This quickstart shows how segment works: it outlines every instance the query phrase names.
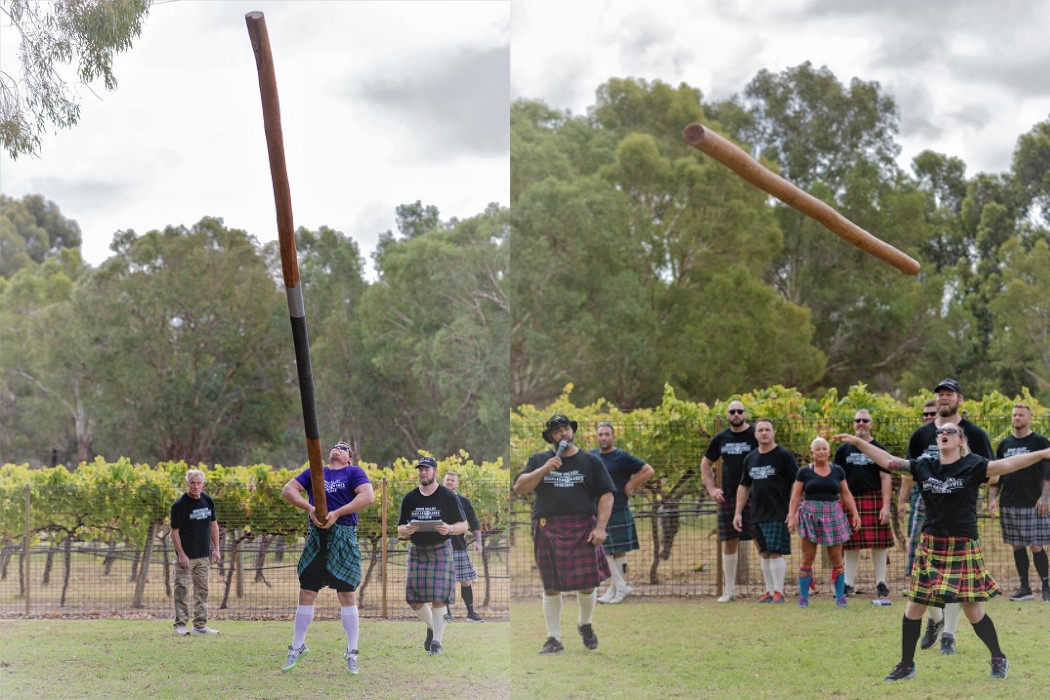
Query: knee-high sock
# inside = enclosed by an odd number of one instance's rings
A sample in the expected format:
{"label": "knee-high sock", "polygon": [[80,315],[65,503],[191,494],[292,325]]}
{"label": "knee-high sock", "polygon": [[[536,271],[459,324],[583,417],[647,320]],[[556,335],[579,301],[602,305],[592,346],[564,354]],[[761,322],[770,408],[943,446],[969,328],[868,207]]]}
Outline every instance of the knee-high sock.
{"label": "knee-high sock", "polygon": [[432,611],[433,623],[433,641],[440,643],[442,641],[442,637],[446,624],[444,616],[447,611],[447,605],[443,605],[440,607],[434,607]]}
{"label": "knee-high sock", "polygon": [[800,567],[798,571],[798,581],[800,598],[808,600],[810,587],[812,580],[812,568],[802,568]]}
{"label": "knee-high sock", "polygon": [[786,562],[783,557],[775,557],[770,560],[770,568],[774,586],[773,590],[783,593],[786,570]]}
{"label": "knee-high sock", "polygon": [[760,557],[760,567],[764,580],[765,590],[771,593],[774,591],[773,585],[773,581],[770,566],[770,560],[764,557]]}
{"label": "knee-high sock", "polygon": [[991,618],[986,613],[978,623],[971,623],[974,630],[978,637],[985,643],[993,657],[1000,657],[1005,656],[1002,652],[1000,647],[996,630]]}
{"label": "knee-high sock", "polygon": [[1013,556],[1020,580],[1021,587],[1029,587],[1029,571],[1030,563],[1027,548],[1023,547],[1018,547],[1013,550]]}
{"label": "knee-high sock", "polygon": [[[887,561],[887,548],[877,548],[872,550],[872,557],[876,583],[886,583]],[[847,573],[847,579],[849,578]]]}
{"label": "knee-high sock", "polygon": [[902,625],[902,633],[901,662],[909,666],[914,665],[914,654],[917,643],[921,634],[922,620],[911,620],[904,615]]}
{"label": "knee-high sock", "polygon": [[1050,564],[1046,548],[1033,552],[1032,558],[1034,565],[1041,581],[1042,589],[1046,590],[1050,589]]}
{"label": "knee-high sock", "polygon": [[627,580],[627,569],[628,567],[626,554],[620,554],[616,556],[615,561],[616,565],[620,572],[621,577],[625,587],[628,585]]}
{"label": "knee-high sock", "polygon": [[349,650],[355,650],[358,648],[359,632],[359,614],[357,605],[351,606],[341,606],[341,620],[346,636]]}
{"label": "knee-high sock", "polygon": [[626,583],[623,577],[623,573],[614,555],[605,554],[607,561],[611,570],[612,580],[611,586],[615,589],[622,590]]}
{"label": "knee-high sock", "polygon": [[591,624],[597,599],[597,593],[596,589],[592,589],[590,593],[585,594],[581,592],[577,592],[578,606],[579,610],[578,617],[578,625]]}
{"label": "knee-high sock", "polygon": [[292,644],[293,649],[299,649],[305,642],[307,631],[312,621],[314,613],[314,605],[299,605],[296,612]]}
{"label": "knee-high sock", "polygon": [[722,554],[724,573],[724,591],[727,593],[733,593],[735,590],[735,581],[737,569],[738,557],[738,551],[731,554]]}
{"label": "knee-high sock", "polygon": [[551,596],[544,593],[542,599],[542,603],[544,618],[548,636],[560,640],[561,638],[561,623],[562,599],[561,592]]}
{"label": "knee-high sock", "polygon": [[844,550],[845,576],[845,584],[853,586],[855,581],[855,576],[859,566],[860,550]]}
{"label": "knee-high sock", "polygon": [[842,565],[832,566],[831,576],[831,580],[836,598],[842,597],[845,593],[845,581],[844,568]]}
{"label": "knee-high sock", "polygon": [[944,614],[943,609],[931,606],[927,608],[928,615],[931,620],[935,622],[943,622],[944,618]]}
{"label": "knee-high sock", "polygon": [[414,610],[414,612],[429,629],[433,629],[434,624],[432,611],[429,604],[424,604],[418,609]]}
{"label": "knee-high sock", "polygon": [[945,604],[944,611],[944,628],[943,633],[955,636],[958,625],[962,612],[961,604],[957,603]]}
{"label": "knee-high sock", "polygon": [[461,597],[469,612],[473,611],[473,595],[472,586],[461,586]]}

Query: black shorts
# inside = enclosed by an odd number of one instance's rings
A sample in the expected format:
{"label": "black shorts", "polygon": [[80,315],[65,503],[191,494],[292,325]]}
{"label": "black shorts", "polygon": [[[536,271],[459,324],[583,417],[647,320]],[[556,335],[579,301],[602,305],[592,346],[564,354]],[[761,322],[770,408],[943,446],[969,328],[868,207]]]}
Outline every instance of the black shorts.
{"label": "black shorts", "polygon": [[322,550],[303,571],[299,576],[299,585],[302,590],[317,592],[323,587],[327,586],[338,592],[354,592],[356,587],[330,574],[326,567],[327,551],[327,536],[321,536]]}

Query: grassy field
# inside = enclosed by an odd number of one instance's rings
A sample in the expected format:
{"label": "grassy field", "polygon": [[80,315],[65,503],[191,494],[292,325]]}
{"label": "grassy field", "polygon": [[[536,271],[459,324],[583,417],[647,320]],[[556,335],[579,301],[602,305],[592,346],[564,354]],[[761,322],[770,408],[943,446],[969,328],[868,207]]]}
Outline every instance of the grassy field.
{"label": "grassy field", "polygon": [[506,698],[509,694],[509,622],[451,623],[444,634],[445,655],[431,658],[422,648],[423,626],[419,621],[362,621],[358,677],[346,675],[342,654],[347,643],[339,622],[315,621],[306,640],[311,651],[291,673],[280,673],[292,632],[292,623],[226,621],[213,624],[222,633],[217,637],[175,637],[169,623],[107,620],[0,620],[0,696],[6,699],[115,698],[285,698],[332,697],[418,699],[466,698],[471,699]]}
{"label": "grassy field", "polygon": [[899,658],[902,602],[896,598],[892,607],[874,608],[863,598],[840,610],[828,599],[816,601],[806,610],[797,609],[794,598],[779,606],[738,603],[723,606],[713,602],[628,602],[615,606],[599,606],[593,624],[600,641],[599,650],[587,652],[575,630],[576,602],[566,595],[562,618],[565,652],[550,657],[536,654],[546,637],[540,603],[512,604],[510,697],[522,700],[534,698],[821,698],[845,699],[879,697],[910,698],[1044,698],[1050,683],[1050,605],[1037,602],[1018,603],[996,600],[986,606],[999,631],[1001,643],[1012,664],[1006,681],[988,678],[988,652],[964,619],[958,631],[958,654],[944,657],[935,650],[917,651],[918,676],[892,685],[882,680]]}

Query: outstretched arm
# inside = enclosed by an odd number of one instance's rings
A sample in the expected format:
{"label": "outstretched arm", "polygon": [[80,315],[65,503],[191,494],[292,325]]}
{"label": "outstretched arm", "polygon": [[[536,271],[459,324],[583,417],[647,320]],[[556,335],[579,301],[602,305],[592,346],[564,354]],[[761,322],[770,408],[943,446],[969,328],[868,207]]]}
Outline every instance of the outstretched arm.
{"label": "outstretched arm", "polygon": [[1046,448],[1042,450],[1021,454],[1017,454],[1001,459],[999,459],[989,462],[987,468],[987,476],[990,477],[1011,473],[1035,464],[1045,459],[1050,459],[1050,448]]}
{"label": "outstretched arm", "polygon": [[875,462],[878,466],[890,471],[906,470],[909,466],[908,460],[896,457],[876,446],[851,434],[839,434],[832,437],[833,441],[849,444],[855,447]]}

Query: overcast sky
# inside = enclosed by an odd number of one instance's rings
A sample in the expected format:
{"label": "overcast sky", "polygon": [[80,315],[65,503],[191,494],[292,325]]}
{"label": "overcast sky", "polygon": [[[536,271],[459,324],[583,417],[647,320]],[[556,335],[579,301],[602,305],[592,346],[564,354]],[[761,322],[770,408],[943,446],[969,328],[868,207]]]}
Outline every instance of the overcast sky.
{"label": "overcast sky", "polygon": [[[509,89],[510,7],[508,2],[272,2],[182,1],[155,4],[132,50],[116,58],[117,91],[96,90],[98,98],[84,90],[81,123],[45,138],[40,158],[0,156],[0,190],[9,195],[42,194],[82,227],[84,258],[95,266],[107,257],[114,231],[131,228],[140,234],[169,225],[192,225],[205,216],[221,216],[228,226],[247,230],[262,242],[277,238],[275,209],[263,128],[258,74],[243,15],[256,9],[264,12],[274,58],[295,225],[316,229],[323,224],[355,237],[367,261],[381,232],[395,229],[395,206],[418,201],[438,207],[443,218],[476,216],[491,202],[509,204]],[[0,23],[3,70],[9,72],[16,45],[5,19]]]}
{"label": "overcast sky", "polygon": [[550,106],[582,114],[594,103],[595,88],[612,77],[633,77],[698,87],[709,103],[743,93],[746,84],[763,68],[776,73],[810,60],[816,68],[826,65],[845,86],[855,77],[880,83],[884,94],[893,96],[900,111],[901,166],[910,171],[910,161],[925,148],[961,158],[967,164],[967,174],[1008,171],[1017,138],[1050,116],[1050,2],[1006,0],[990,3],[984,0],[798,0],[783,2],[753,0],[668,2],[643,0],[513,0],[512,98],[540,99]]}

